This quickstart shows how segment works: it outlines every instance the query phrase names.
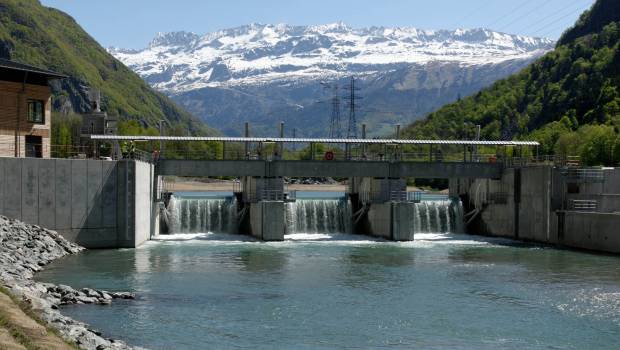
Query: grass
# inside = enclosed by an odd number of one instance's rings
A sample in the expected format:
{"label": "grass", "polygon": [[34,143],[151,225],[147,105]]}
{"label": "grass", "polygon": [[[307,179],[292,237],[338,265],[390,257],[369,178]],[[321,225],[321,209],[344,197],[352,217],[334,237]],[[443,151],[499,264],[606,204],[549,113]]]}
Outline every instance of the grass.
{"label": "grass", "polygon": [[[0,292],[8,296],[19,309],[27,316],[46,329],[47,332],[61,339],[66,344],[69,349],[80,349],[77,345],[69,342],[64,339],[58,330],[51,327],[32,309],[31,305],[13,295],[7,288],[0,286]],[[44,350],[43,348],[37,345],[25,334],[21,330],[17,325],[11,323],[7,315],[0,311],[0,327],[7,329],[14,339],[28,350]]]}

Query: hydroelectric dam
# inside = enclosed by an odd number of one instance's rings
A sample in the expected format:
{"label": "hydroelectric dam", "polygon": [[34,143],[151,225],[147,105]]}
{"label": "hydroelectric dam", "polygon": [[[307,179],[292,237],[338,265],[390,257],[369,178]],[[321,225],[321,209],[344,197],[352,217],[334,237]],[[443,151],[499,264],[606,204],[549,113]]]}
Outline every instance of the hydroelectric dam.
{"label": "hydroelectric dam", "polygon": [[[417,140],[391,139],[323,139],[232,137],[184,137],[91,135],[95,146],[105,143],[117,148],[120,143],[160,144],[161,153],[133,152],[127,159],[109,160],[0,158],[0,195],[5,199],[0,207],[1,214],[56,230],[77,243],[91,248],[134,247],[162,233],[219,232],[250,235],[263,241],[282,241],[288,233],[348,233],[373,236],[395,241],[411,241],[419,232],[458,232],[508,237],[537,242],[620,253],[620,240],[611,234],[619,222],[620,201],[615,193],[620,193],[620,173],[616,169],[586,168],[563,160],[538,156],[538,143],[523,141]],[[182,177],[236,177],[233,194],[217,197],[199,197],[165,192],[162,179],[169,176]],[[318,198],[287,189],[286,178],[337,178],[346,181],[347,187],[340,197]],[[407,192],[407,179],[447,179],[450,191],[443,197],[430,199],[419,193]],[[193,142],[204,142],[221,145],[217,154],[206,152],[165,153],[165,143],[189,144]]]}
{"label": "hydroelectric dam", "polygon": [[[447,161],[440,150],[441,143],[430,142],[431,149],[423,154],[409,154],[401,150],[408,145],[424,146],[426,143],[414,143],[410,140],[341,139],[231,138],[122,137],[96,136],[97,141],[112,141],[155,142],[165,140],[169,142],[192,141],[222,142],[223,150],[220,158],[189,154],[182,159],[159,158],[154,165],[154,176],[207,177],[230,176],[238,179],[233,196],[226,198],[200,198],[184,197],[154,189],[159,198],[159,232],[182,233],[208,231],[248,234],[265,241],[282,241],[287,233],[349,233],[369,235],[395,241],[412,241],[416,232],[449,232],[460,230],[463,215],[458,198],[428,201],[419,194],[407,192],[406,178],[439,178],[496,179],[501,177],[502,165],[495,161],[480,162],[472,153],[474,142],[443,142],[443,146],[451,145],[463,150],[457,161]],[[347,189],[341,198],[305,198],[297,196],[297,192],[288,190],[285,181],[289,177],[347,178]],[[306,143],[310,151],[304,160],[287,160],[287,145]],[[537,145],[530,142],[490,142],[478,141],[478,145],[520,147]],[[328,150],[318,154],[313,150],[320,144],[332,145]],[[226,149],[233,149],[236,142],[238,153],[226,153]]]}

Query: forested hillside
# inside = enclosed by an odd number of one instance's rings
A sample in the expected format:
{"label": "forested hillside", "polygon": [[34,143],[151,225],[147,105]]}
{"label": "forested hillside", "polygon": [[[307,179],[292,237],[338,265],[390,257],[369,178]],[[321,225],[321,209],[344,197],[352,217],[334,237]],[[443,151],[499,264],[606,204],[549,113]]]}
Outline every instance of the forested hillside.
{"label": "forested hillside", "polygon": [[544,56],[518,74],[497,82],[493,86],[467,98],[446,106],[431,114],[425,120],[409,125],[404,134],[409,137],[426,138],[470,138],[473,124],[482,124],[482,138],[487,139],[526,139],[537,140],[542,143],[542,152],[548,154],[580,155],[587,164],[599,164],[614,165],[620,163],[620,40],[620,2],[616,0],[598,0],[591,9],[583,14],[575,26],[564,33],[555,50]]}
{"label": "forested hillside", "polygon": [[66,74],[71,77],[53,85],[55,111],[68,112],[87,112],[89,107],[88,88],[95,88],[101,91],[103,109],[113,115],[119,115],[124,121],[134,121],[128,126],[154,127],[158,120],[165,119],[176,129],[183,133],[202,134],[212,132],[204,124],[177,106],[167,97],[149,87],[141,78],[112,56],[81,28],[72,17],[58,10],[42,6],[38,0],[0,0],[0,57],[45,68]]}

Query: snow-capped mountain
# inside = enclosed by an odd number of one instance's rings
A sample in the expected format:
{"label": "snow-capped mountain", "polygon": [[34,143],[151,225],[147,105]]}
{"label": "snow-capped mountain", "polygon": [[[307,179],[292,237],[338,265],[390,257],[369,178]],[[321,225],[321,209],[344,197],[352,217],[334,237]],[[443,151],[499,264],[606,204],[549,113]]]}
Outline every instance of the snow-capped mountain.
{"label": "snow-capped mountain", "polygon": [[[257,122],[259,127],[283,119],[290,119],[295,126],[304,127],[303,123],[297,123],[294,119],[307,118],[310,110],[317,119],[324,119],[328,114],[315,105],[322,93],[318,81],[336,81],[355,76],[362,80],[363,94],[373,100],[374,92],[380,92],[381,101],[391,100],[390,91],[404,99],[396,102],[397,107],[381,114],[397,114],[400,122],[407,122],[463,95],[471,94],[480,88],[523,67],[532,59],[551,49],[554,44],[551,40],[499,33],[483,29],[459,30],[422,30],[414,28],[391,28],[377,27],[354,29],[340,23],[316,26],[265,25],[255,24],[201,35],[185,32],[161,33],[143,50],[108,49],[112,54],[139,74],[152,86],[170,95],[213,126],[223,129],[225,133],[234,134],[240,130],[241,118]],[[414,106],[409,104],[417,99],[402,92],[413,94],[432,91],[435,103],[420,101]],[[374,125],[373,113],[363,113],[362,118]],[[320,134],[319,129],[305,134]]]}

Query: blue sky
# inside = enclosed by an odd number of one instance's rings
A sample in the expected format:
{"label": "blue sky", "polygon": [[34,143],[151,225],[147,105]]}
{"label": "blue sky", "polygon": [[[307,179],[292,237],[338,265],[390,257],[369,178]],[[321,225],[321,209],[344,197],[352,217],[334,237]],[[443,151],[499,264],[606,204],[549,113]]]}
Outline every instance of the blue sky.
{"label": "blue sky", "polygon": [[172,1],[150,0],[42,0],[42,4],[63,10],[72,16],[96,39],[104,46],[114,46],[126,48],[142,48],[159,32],[183,30],[195,32],[200,34],[255,22],[262,23],[284,23],[300,25],[331,23],[341,21],[353,27],[376,26],[411,26],[424,29],[444,29],[484,27],[510,33],[558,38],[562,31],[574,23],[581,12],[590,7],[594,0],[304,0],[217,0],[176,0]]}

